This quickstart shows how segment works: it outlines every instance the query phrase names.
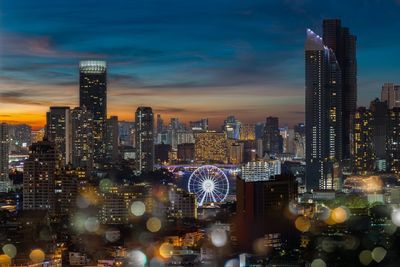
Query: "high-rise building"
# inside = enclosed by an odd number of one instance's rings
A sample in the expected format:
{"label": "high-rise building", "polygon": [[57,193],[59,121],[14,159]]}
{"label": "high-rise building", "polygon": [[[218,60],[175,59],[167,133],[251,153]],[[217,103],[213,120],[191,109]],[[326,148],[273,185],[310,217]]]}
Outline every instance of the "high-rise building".
{"label": "high-rise building", "polygon": [[32,142],[32,129],[29,125],[23,124],[19,124],[17,125],[9,125],[9,129],[10,151],[13,152],[26,152],[31,144]]}
{"label": "high-rise building", "polygon": [[252,161],[248,162],[241,167],[241,176],[243,180],[247,182],[254,181],[264,181],[273,180],[275,176],[281,174],[281,162],[278,160],[261,159],[263,160]]}
{"label": "high-rise building", "polygon": [[164,129],[164,122],[162,118],[161,119],[161,114],[157,114],[157,126],[156,124],[157,130],[157,135],[162,133]]}
{"label": "high-rise building", "polygon": [[126,121],[119,121],[118,123],[119,131],[118,129],[119,135],[119,141],[120,145],[125,146],[135,146],[135,124],[134,122]]}
{"label": "high-rise building", "polygon": [[388,127],[387,148],[388,164],[388,168],[392,173],[400,174],[400,107],[395,107],[389,110],[388,123]]}
{"label": "high-rise building", "polygon": [[151,107],[144,107],[142,106],[137,108],[135,115],[136,129],[136,145],[137,155],[138,171],[143,171],[147,172],[149,171],[153,171],[154,165],[154,123],[153,112]]}
{"label": "high-rise building", "polygon": [[54,213],[54,207],[55,196],[54,187],[56,168],[56,163],[58,159],[55,152],[54,144],[48,141],[40,141],[31,145],[29,158],[24,163],[23,186],[23,210],[47,210]]}
{"label": "high-rise building", "polygon": [[43,141],[43,139],[45,135],[45,129],[43,128],[41,129],[32,131],[32,137],[31,135],[32,141],[31,143],[35,143],[41,141]]}
{"label": "high-rise building", "polygon": [[8,192],[10,188],[9,171],[9,138],[8,131],[9,133],[8,124],[4,123],[0,123],[0,193],[3,192]]}
{"label": "high-rise building", "polygon": [[192,218],[197,219],[197,203],[195,195],[173,185],[168,192],[168,196],[170,204],[169,212],[171,217],[178,218]]}
{"label": "high-rise building", "polygon": [[264,129],[264,135],[263,137],[264,143],[263,145],[264,153],[276,154],[277,153],[282,153],[283,149],[283,142],[279,129],[279,119],[276,117],[267,117]]}
{"label": "high-rise building", "polygon": [[177,149],[177,157],[179,161],[187,162],[191,162],[195,160],[195,144],[193,143],[181,143],[183,144],[178,144]]}
{"label": "high-rise building", "polygon": [[323,45],[322,38],[308,28],[305,46],[305,61],[306,101],[305,107],[306,111],[306,184],[307,190],[318,189],[333,189],[333,162],[341,162],[342,158],[342,136],[341,105],[342,101],[341,90],[341,77],[339,65],[332,50]]}
{"label": "high-rise building", "polygon": [[238,142],[235,140],[229,139],[228,142],[228,146],[227,150],[228,154],[228,163],[233,164],[240,164],[243,162],[244,150],[244,145],[242,142]]}
{"label": "high-rise building", "polygon": [[342,133],[342,154],[341,158],[350,158],[350,142],[351,122],[357,107],[357,72],[356,49],[356,36],[352,35],[348,27],[342,27],[340,19],[327,19],[323,21],[323,44],[334,52],[341,72],[340,82],[341,86],[340,92],[341,96],[341,103],[337,103],[342,107],[342,112],[336,115],[341,117],[343,122]]}
{"label": "high-rise building", "polygon": [[194,132],[195,144],[195,160],[199,162],[212,162],[227,163],[227,135],[223,132],[207,131],[205,132]]}
{"label": "high-rise building", "polygon": [[50,107],[50,111],[47,112],[46,131],[45,135],[47,140],[54,143],[57,159],[57,166],[61,167],[65,166],[72,161],[72,139],[71,135],[72,133],[71,126],[70,107]]}
{"label": "high-rise building", "polygon": [[305,132],[305,127],[304,123],[299,123],[301,124],[297,124],[294,128],[294,153],[296,158],[299,158],[304,159],[305,157],[305,149],[306,145]]}
{"label": "high-rise building", "polygon": [[78,107],[71,110],[72,140],[72,164],[74,168],[82,168],[89,171],[93,168],[94,147],[93,128],[93,116],[90,111],[87,110],[86,107]]}
{"label": "high-rise building", "polygon": [[255,129],[255,125],[251,124],[242,124],[240,128],[240,132],[239,139],[242,140],[255,140],[256,138]]}
{"label": "high-rise building", "polygon": [[195,130],[198,131],[198,130],[203,131],[207,131],[208,129],[208,118],[203,118],[198,121],[190,121],[189,124],[190,128],[195,131]]}
{"label": "high-rise building", "polygon": [[382,102],[378,98],[371,102],[370,107],[373,117],[373,146],[375,155],[377,160],[381,160],[386,161],[387,158],[386,151],[388,123],[388,109],[387,102]]}
{"label": "high-rise building", "polygon": [[222,126],[222,130],[226,132],[227,136],[227,138],[232,139],[236,139],[236,140],[240,138],[241,124],[241,122],[237,120],[234,116],[228,116],[226,120],[224,121],[224,125]]}
{"label": "high-rise building", "polygon": [[79,92],[80,106],[81,108],[85,107],[93,116],[94,159],[95,163],[99,163],[103,161],[105,156],[105,148],[107,109],[107,69],[106,62],[103,61],[87,60],[85,61],[81,61],[79,67],[80,75]]}
{"label": "high-rise building", "polygon": [[352,134],[352,168],[354,173],[364,175],[374,170],[375,155],[373,145],[373,115],[370,109],[363,107],[359,107],[354,115],[353,129]]}
{"label": "high-rise building", "polygon": [[392,83],[386,83],[382,86],[381,95],[381,101],[384,102],[386,101],[389,109],[392,109],[396,107],[400,107],[400,85],[396,85]]}
{"label": "high-rise building", "polygon": [[118,143],[119,136],[118,129],[119,131],[118,122],[118,117],[116,116],[111,116],[111,117],[107,119],[107,123],[106,144],[106,158],[108,162],[110,162],[115,163],[118,159],[118,147],[119,141]]}

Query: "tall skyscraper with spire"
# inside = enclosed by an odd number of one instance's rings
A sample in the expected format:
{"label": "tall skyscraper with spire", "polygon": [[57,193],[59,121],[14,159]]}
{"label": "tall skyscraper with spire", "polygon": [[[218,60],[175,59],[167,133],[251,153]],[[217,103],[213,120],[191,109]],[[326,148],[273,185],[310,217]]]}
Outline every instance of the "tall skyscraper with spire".
{"label": "tall skyscraper with spire", "polygon": [[342,114],[343,126],[342,130],[343,142],[343,146],[342,150],[344,159],[350,159],[350,137],[352,126],[352,118],[353,118],[357,108],[357,72],[356,49],[356,36],[352,35],[348,27],[342,27],[340,19],[327,19],[323,21],[323,44],[334,52],[341,71],[342,96],[342,104],[343,110]]}
{"label": "tall skyscraper with spire", "polygon": [[105,61],[88,60],[84,61],[81,61],[79,66],[80,78],[79,90],[80,102],[80,108],[84,108],[92,114],[93,118],[94,160],[97,164],[103,161],[105,156],[106,150],[105,140],[106,136],[107,104],[107,67]]}
{"label": "tall skyscraper with spire", "polygon": [[307,190],[318,189],[332,189],[335,183],[333,169],[335,162],[340,162],[342,158],[342,153],[341,149],[342,145],[342,114],[341,73],[340,68],[333,51],[324,45],[322,38],[308,28],[305,46],[305,69],[306,103],[306,182]]}

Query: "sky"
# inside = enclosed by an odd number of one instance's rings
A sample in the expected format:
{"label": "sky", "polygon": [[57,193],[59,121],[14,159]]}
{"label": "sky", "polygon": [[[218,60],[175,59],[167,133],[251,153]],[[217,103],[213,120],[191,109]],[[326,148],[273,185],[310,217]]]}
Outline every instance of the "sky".
{"label": "sky", "polygon": [[233,115],[246,124],[264,121],[266,116],[279,116],[281,124],[293,125],[304,120],[304,44],[306,27],[321,34],[322,18],[338,18],[357,36],[358,82],[358,105],[366,105],[380,94],[380,88],[384,82],[400,83],[400,21],[398,17],[400,10],[400,0],[328,0],[324,1],[316,0],[142,0],[70,0],[66,1],[42,0],[0,0],[0,120],[13,123],[26,122],[37,128],[44,126],[45,114],[49,106],[66,105],[73,107],[78,106],[78,64],[81,59],[106,59],[108,66],[108,115],[118,115],[120,120],[133,120],[136,108],[140,105],[152,106],[155,113],[161,113],[164,118],[179,117],[183,122],[208,117],[214,126],[220,125],[225,117]]}

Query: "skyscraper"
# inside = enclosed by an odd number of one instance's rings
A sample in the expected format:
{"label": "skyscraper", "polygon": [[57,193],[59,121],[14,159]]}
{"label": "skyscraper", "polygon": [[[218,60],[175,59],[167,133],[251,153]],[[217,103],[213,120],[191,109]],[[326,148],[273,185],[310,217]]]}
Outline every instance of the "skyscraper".
{"label": "skyscraper", "polygon": [[9,170],[9,144],[8,125],[5,123],[0,123],[0,193],[2,192],[6,192],[10,189]]}
{"label": "skyscraper", "polygon": [[341,26],[341,21],[337,19],[327,19],[323,21],[323,41],[326,46],[334,52],[341,72],[341,86],[342,102],[341,104],[343,108],[342,116],[343,124],[342,132],[343,140],[342,146],[343,146],[342,152],[343,154],[342,158],[350,158],[350,142],[351,122],[357,107],[357,72],[356,49],[356,36],[351,34],[348,28]]}
{"label": "skyscraper", "polygon": [[372,171],[374,167],[375,155],[373,147],[373,115],[370,109],[363,107],[359,107],[356,112],[354,116],[353,128],[352,137],[352,168],[354,173],[359,174],[366,174]]}
{"label": "skyscraper", "polygon": [[306,184],[307,190],[318,189],[316,188],[329,189],[333,188],[333,162],[341,160],[341,152],[340,148],[342,144],[341,132],[342,132],[340,116],[341,118],[341,79],[340,70],[334,54],[332,50],[324,46],[322,39],[312,31],[308,29],[305,47],[305,57],[306,105]]}
{"label": "skyscraper", "polygon": [[194,132],[195,144],[195,160],[199,162],[208,162],[227,163],[227,136],[225,132],[205,131],[207,132]]}
{"label": "skyscraper", "polygon": [[71,136],[72,132],[71,127],[70,107],[50,107],[50,111],[47,112],[46,131],[45,135],[48,141],[54,143],[56,152],[57,162],[58,167],[62,167],[71,162],[72,158],[72,140]]}
{"label": "skyscraper", "polygon": [[87,169],[85,170],[90,171],[93,167],[94,140],[93,137],[93,117],[91,113],[84,107],[80,108],[78,107],[71,110],[72,138],[72,163],[73,167]]}
{"label": "skyscraper", "polygon": [[151,107],[144,107],[142,106],[137,108],[135,115],[136,129],[136,147],[137,153],[138,171],[153,171],[154,165],[154,123],[153,112]]}
{"label": "skyscraper", "polygon": [[41,141],[31,145],[29,158],[24,163],[23,186],[23,210],[48,210],[54,213],[54,203],[55,199],[54,190],[54,186],[57,158],[53,143],[46,141]]}
{"label": "skyscraper", "polygon": [[269,153],[274,154],[283,152],[282,151],[283,142],[279,129],[279,118],[275,117],[267,117],[265,126],[264,131],[263,142],[264,154]]}
{"label": "skyscraper", "polygon": [[118,140],[119,135],[118,118],[117,116],[111,116],[111,117],[107,119],[107,123],[106,144],[106,158],[108,162],[112,162],[115,163],[118,159]]}
{"label": "skyscraper", "polygon": [[381,96],[381,100],[382,102],[386,101],[389,109],[393,109],[395,107],[400,107],[400,85],[396,85],[392,83],[385,83],[382,87]]}
{"label": "skyscraper", "polygon": [[81,61],[79,66],[80,74],[80,89],[79,93],[80,99],[80,108],[86,107],[87,110],[93,114],[93,127],[94,149],[94,160],[96,164],[104,160],[105,154],[105,140],[106,130],[107,108],[107,71],[106,62],[102,61],[89,60],[85,61]]}
{"label": "skyscraper", "polygon": [[389,119],[388,128],[387,149],[389,171],[399,174],[400,172],[400,107],[395,107],[390,109],[388,119]]}

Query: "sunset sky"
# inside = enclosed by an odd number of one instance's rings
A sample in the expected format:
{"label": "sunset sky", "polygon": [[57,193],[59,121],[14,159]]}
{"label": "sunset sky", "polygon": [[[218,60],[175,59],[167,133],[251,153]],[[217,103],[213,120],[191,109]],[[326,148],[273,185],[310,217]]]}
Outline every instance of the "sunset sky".
{"label": "sunset sky", "polygon": [[0,120],[12,122],[26,122],[37,128],[44,124],[45,113],[50,105],[78,106],[78,62],[82,59],[105,59],[108,63],[108,115],[116,115],[125,120],[133,120],[134,112],[138,105],[147,105],[168,118],[172,116],[179,117],[184,121],[208,117],[214,126],[220,125],[225,117],[232,114],[244,122],[258,122],[271,115],[279,116],[282,123],[292,124],[304,121],[304,54],[303,50],[306,27],[321,33],[322,18],[339,18],[358,37],[358,83],[359,105],[365,105],[380,93],[380,87],[385,82],[400,82],[400,52],[397,47],[400,42],[400,1],[390,0],[352,1],[262,0],[258,1],[242,0],[137,0],[124,1],[78,0],[60,1],[38,0],[1,0],[0,5]]}

